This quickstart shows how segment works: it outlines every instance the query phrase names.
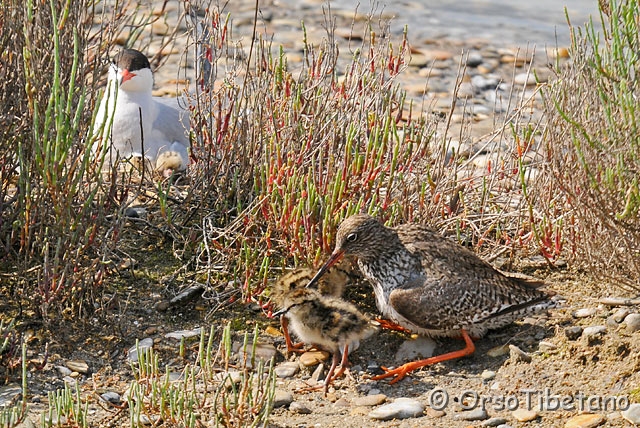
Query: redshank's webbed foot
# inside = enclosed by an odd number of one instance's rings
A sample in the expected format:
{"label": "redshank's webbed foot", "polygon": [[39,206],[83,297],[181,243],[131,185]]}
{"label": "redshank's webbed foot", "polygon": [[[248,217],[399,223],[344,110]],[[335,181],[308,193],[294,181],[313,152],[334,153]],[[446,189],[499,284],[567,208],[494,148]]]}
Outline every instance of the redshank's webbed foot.
{"label": "redshank's webbed foot", "polygon": [[374,320],[379,324],[380,328],[390,330],[396,331],[404,333],[411,334],[410,330],[395,323],[389,320],[383,319],[378,319],[380,318]]}
{"label": "redshank's webbed foot", "polygon": [[286,354],[289,355],[293,353],[301,354],[307,352],[304,348],[304,343],[301,342],[297,343],[293,343],[291,342],[287,344]]}
{"label": "redshank's webbed foot", "polygon": [[464,349],[420,360],[407,363],[394,369],[388,369],[385,367],[381,367],[386,373],[372,377],[374,381],[385,379],[390,377],[394,377],[389,384],[393,384],[404,378],[409,373],[416,369],[441,362],[459,358],[473,354],[475,347],[471,338],[465,330],[461,330],[461,335],[464,340],[466,345]]}

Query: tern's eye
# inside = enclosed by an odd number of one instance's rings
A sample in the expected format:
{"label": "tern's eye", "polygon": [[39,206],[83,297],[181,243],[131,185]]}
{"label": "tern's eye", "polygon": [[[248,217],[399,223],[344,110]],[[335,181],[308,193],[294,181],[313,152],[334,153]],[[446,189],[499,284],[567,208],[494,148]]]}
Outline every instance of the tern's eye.
{"label": "tern's eye", "polygon": [[347,235],[346,240],[348,242],[355,242],[357,240],[358,236],[356,233],[349,233],[351,234]]}

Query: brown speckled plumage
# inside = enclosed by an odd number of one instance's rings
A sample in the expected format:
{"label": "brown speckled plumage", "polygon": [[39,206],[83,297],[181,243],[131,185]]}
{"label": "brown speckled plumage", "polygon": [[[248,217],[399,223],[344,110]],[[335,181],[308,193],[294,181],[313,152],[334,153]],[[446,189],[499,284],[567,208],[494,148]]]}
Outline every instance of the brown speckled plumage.
{"label": "brown speckled plumage", "polygon": [[[334,295],[341,294],[345,281],[340,273],[335,273],[329,278],[320,283],[320,290],[305,287],[313,275],[313,271],[302,269],[291,272],[279,279],[274,286],[271,298],[281,310],[279,312],[288,319],[290,328],[303,342],[316,346],[333,353],[333,361],[325,382],[325,391],[333,378],[340,375],[346,368],[348,353],[358,348],[360,340],[369,337],[375,330],[369,319],[364,315],[353,305]],[[340,358],[342,354],[342,361],[340,371],[334,376],[333,374]]]}
{"label": "brown speckled plumage", "polygon": [[[310,285],[314,283],[323,275],[324,271],[338,261],[343,254],[350,254],[356,257],[361,271],[373,287],[378,308],[384,317],[413,332],[427,336],[462,336],[468,344],[465,353],[459,352],[451,354],[451,359],[472,353],[474,348],[469,336],[480,337],[489,329],[501,327],[527,314],[541,311],[551,306],[549,299],[552,294],[541,290],[532,285],[533,281],[503,274],[469,250],[451,241],[423,225],[407,224],[392,228],[386,227],[375,218],[364,214],[357,214],[348,218],[339,226],[335,248],[330,258],[311,281]],[[400,380],[407,372],[419,367],[448,359],[444,358],[431,361],[424,360],[396,373]]]}
{"label": "brown speckled plumage", "polygon": [[407,224],[392,228],[386,227],[373,217],[361,213],[347,218],[338,229],[334,255],[345,253],[357,257],[360,269],[373,286],[378,308],[384,316],[416,333],[431,336],[458,336],[461,329],[466,329],[472,336],[481,337],[488,329],[503,326],[528,313],[540,311],[548,307],[550,294],[531,285],[531,281],[503,274],[469,250],[449,240],[425,226],[417,224]]}

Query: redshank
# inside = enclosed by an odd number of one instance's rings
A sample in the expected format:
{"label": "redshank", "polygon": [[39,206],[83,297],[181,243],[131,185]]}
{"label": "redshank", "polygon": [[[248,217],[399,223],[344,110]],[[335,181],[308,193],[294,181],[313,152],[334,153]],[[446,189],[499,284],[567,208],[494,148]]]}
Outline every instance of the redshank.
{"label": "redshank", "polygon": [[[276,306],[280,308],[284,307],[284,300],[288,296],[296,289],[304,288],[313,277],[315,272],[311,269],[307,268],[298,268],[287,273],[278,279],[274,284],[271,290],[270,299]],[[335,268],[329,270],[317,283],[317,289],[322,295],[336,297],[341,297],[345,286],[349,280],[348,275],[341,269]],[[282,314],[280,318],[287,349],[287,353],[296,352],[304,352],[302,348],[302,344],[293,344],[288,329],[288,318]]]}
{"label": "redshank", "polygon": [[[347,368],[349,352],[357,349],[360,341],[370,336],[376,330],[368,318],[358,311],[355,306],[339,298],[321,294],[318,290],[302,287],[283,292],[282,309],[275,314],[282,314],[289,319],[292,331],[304,342],[315,345],[333,354],[332,363],[324,383],[325,395],[332,380],[343,374]],[[336,372],[339,361],[340,365]]]}
{"label": "redshank", "polygon": [[372,379],[376,380],[393,377],[392,383],[397,382],[413,370],[436,363],[470,355],[476,350],[471,337],[480,338],[490,329],[502,327],[525,315],[542,311],[554,305],[550,300],[553,293],[537,289],[525,279],[505,275],[467,249],[423,225],[406,224],[393,228],[386,227],[376,219],[366,214],[356,214],[347,219],[338,227],[335,250],[307,286],[311,286],[346,253],[356,256],[360,270],[373,287],[377,306],[383,316],[414,333],[430,337],[455,336],[463,338],[466,344],[464,349],[404,364]]}

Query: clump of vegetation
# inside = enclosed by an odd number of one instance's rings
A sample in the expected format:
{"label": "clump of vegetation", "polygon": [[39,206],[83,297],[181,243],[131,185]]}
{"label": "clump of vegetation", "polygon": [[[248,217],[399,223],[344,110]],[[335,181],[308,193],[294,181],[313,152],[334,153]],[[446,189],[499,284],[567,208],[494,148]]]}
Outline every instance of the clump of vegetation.
{"label": "clump of vegetation", "polygon": [[[254,330],[252,337],[245,332],[243,343],[238,353],[232,353],[232,330],[228,324],[220,334],[213,325],[208,336],[203,329],[198,345],[192,354],[186,355],[185,344],[181,346],[181,352],[186,361],[185,366],[179,371],[168,366],[164,369],[160,366],[159,357],[151,348],[137,350],[137,361],[131,363],[133,378],[125,394],[124,404],[110,407],[110,415],[101,423],[108,424],[110,419],[118,420],[124,410],[128,413],[129,427],[158,424],[167,424],[171,426],[198,427],[215,423],[215,427],[233,427],[266,426],[270,414],[273,407],[276,380],[273,360],[263,361],[256,357],[256,347],[258,343],[258,328]],[[81,393],[79,389],[66,387],[49,395],[49,411],[42,415],[42,426],[92,426],[96,421],[89,420],[87,411],[89,402],[94,400],[95,396]],[[109,406],[101,397],[101,406]],[[215,344],[216,336],[220,341]]]}
{"label": "clump of vegetation", "polygon": [[640,83],[638,76],[640,61],[640,26],[638,1],[601,1],[601,26],[592,21],[583,27],[572,27],[571,62],[558,72],[558,78],[544,93],[548,123],[544,137],[547,163],[551,174],[544,183],[549,197],[542,208],[554,222],[563,243],[568,244],[567,254],[573,257],[577,265],[589,268],[591,273],[615,278],[619,283],[640,290],[640,111],[639,107]]}

